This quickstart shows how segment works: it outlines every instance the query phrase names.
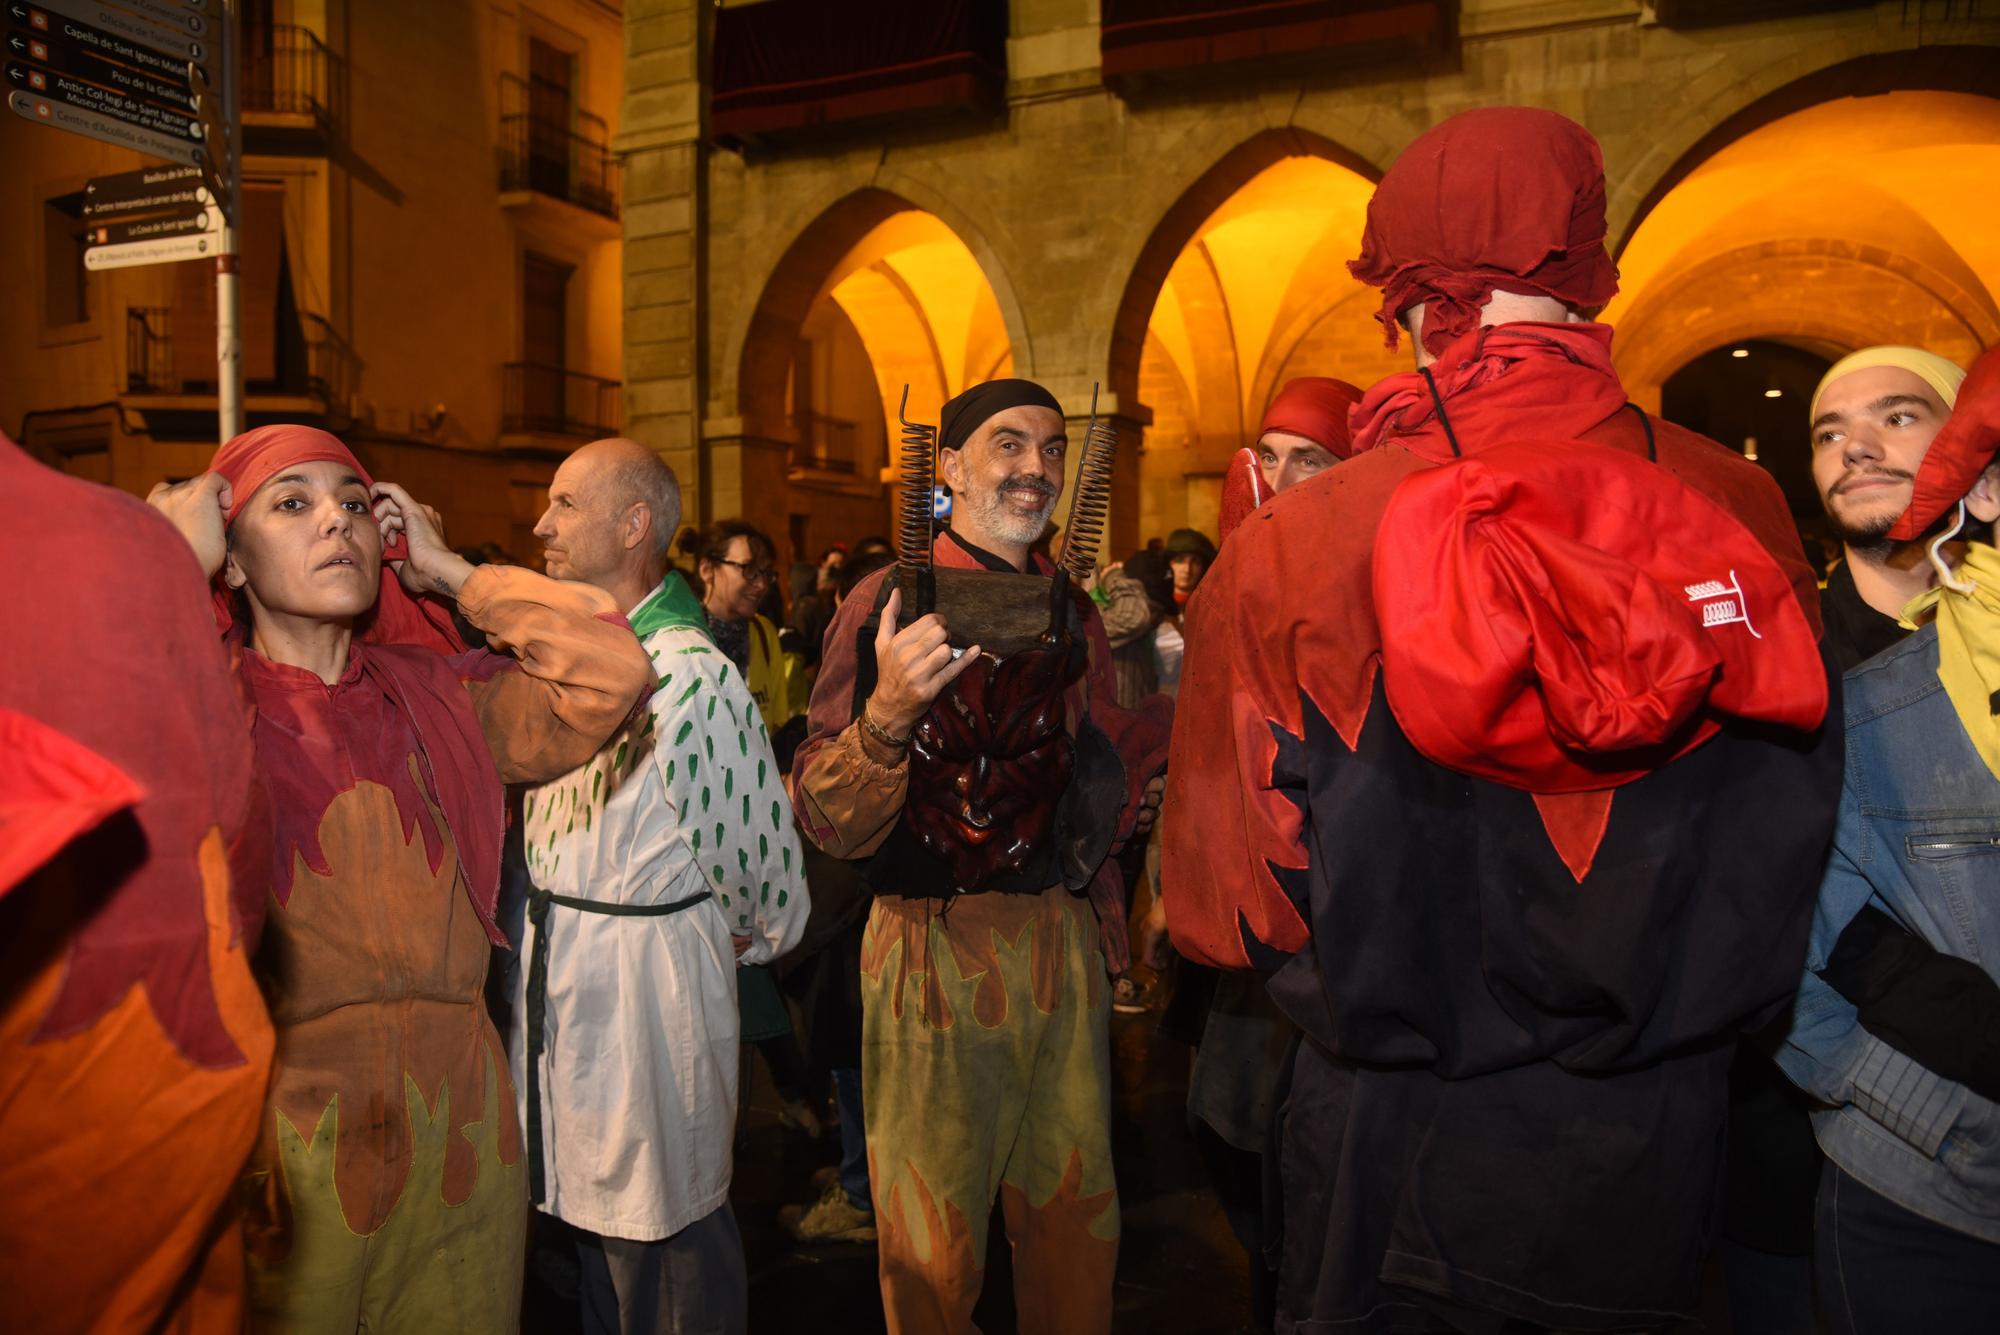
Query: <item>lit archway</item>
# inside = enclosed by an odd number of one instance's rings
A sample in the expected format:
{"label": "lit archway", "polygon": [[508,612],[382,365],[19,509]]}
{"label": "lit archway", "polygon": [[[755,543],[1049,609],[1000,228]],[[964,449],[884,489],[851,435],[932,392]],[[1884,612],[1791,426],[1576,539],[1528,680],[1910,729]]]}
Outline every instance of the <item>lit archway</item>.
{"label": "lit archway", "polygon": [[1292,129],[1266,133],[1240,146],[1190,188],[1161,222],[1128,284],[1114,336],[1108,382],[1124,401],[1137,400],[1151,411],[1139,482],[1139,534],[1152,537],[1186,525],[1214,534],[1221,477],[1232,452],[1252,440],[1265,407],[1286,379],[1303,374],[1334,375],[1365,386],[1407,365],[1407,355],[1386,350],[1372,292],[1348,274],[1345,262],[1357,255],[1375,172],[1327,141]]}
{"label": "lit archway", "polygon": [[820,215],[781,257],[751,320],[738,376],[738,400],[746,437],[783,444],[787,450],[786,529],[793,553],[806,560],[830,542],[887,533],[895,497],[890,467],[898,431],[896,413],[907,384],[911,420],[936,422],[943,402],[971,383],[1012,372],[1014,339],[995,284],[964,239],[940,217],[884,190],[868,189],[850,195]]}
{"label": "lit archway", "polygon": [[1604,314],[1619,330],[1615,354],[1629,393],[1645,406],[1659,407],[1662,385],[1683,366],[1714,349],[1754,339],[1773,340],[1828,358],[1871,343],[1912,343],[1964,362],[2000,338],[2000,228],[2000,99],[1952,91],[1905,90],[1867,97],[1845,97],[1779,115],[1715,150],[1657,197],[1620,255],[1621,292]]}

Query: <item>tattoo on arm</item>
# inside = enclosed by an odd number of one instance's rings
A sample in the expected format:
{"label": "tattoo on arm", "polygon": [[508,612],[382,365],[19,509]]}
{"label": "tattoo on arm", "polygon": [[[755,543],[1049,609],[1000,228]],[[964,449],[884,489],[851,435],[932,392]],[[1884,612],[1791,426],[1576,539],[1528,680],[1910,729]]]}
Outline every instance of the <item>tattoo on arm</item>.
{"label": "tattoo on arm", "polygon": [[453,593],[447,580],[441,576],[433,576],[432,581],[433,586],[439,593],[449,596]]}

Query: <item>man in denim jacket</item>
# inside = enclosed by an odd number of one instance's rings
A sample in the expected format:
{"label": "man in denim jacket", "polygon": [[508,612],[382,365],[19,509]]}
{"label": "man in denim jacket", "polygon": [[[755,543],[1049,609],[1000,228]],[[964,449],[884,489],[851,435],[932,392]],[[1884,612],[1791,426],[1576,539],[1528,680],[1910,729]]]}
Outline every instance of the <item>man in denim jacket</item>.
{"label": "man in denim jacket", "polygon": [[[1845,676],[1846,776],[1835,841],[1818,902],[1793,1028],[1778,1059],[1790,1077],[1826,1106],[1813,1114],[1817,1137],[1829,1161],[1822,1176],[1816,1225],[1816,1271],[1822,1314],[1836,1333],[1989,1331],[2000,1302],[2000,1114],[1992,981],[2000,972],[2000,721],[1994,713],[2000,671],[2000,551],[1976,541],[1966,545],[1950,578],[1905,609],[1905,620],[1929,619],[1917,633]],[[1912,503],[1887,536],[1903,543],[2000,518],[2000,354],[1989,353],[1968,377],[1951,419],[1933,441],[1914,480]],[[1871,1008],[1908,977],[1920,955],[1932,984],[1921,1003]],[[1877,948],[1902,933],[1914,938],[1902,953]]]}

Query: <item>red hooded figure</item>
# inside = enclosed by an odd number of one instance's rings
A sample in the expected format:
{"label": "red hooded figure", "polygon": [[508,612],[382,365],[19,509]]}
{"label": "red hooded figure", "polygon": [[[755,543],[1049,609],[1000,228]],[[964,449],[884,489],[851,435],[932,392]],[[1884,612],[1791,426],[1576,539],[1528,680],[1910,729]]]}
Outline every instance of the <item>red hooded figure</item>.
{"label": "red hooded figure", "polygon": [[[1281,492],[1231,535],[1192,609],[1163,828],[1168,917],[1175,945],[1200,961],[1272,972],[1271,995],[1303,1031],[1275,1144],[1286,1192],[1280,1327],[1364,1331],[1498,1328],[1503,1322],[1612,1331],[1658,1326],[1695,1309],[1719,1171],[1728,1071],[1739,1030],[1772,1014],[1794,990],[1841,775],[1812,576],[1776,484],[1740,456],[1630,406],[1610,360],[1611,329],[1586,317],[1614,293],[1598,148],[1583,128],[1549,112],[1502,108],[1456,116],[1412,143],[1378,187],[1356,276],[1383,288],[1385,328],[1423,306],[1420,370],[1376,384],[1353,411],[1355,453],[1311,483]],[[1495,293],[1540,300],[1540,322],[1481,326]]]}

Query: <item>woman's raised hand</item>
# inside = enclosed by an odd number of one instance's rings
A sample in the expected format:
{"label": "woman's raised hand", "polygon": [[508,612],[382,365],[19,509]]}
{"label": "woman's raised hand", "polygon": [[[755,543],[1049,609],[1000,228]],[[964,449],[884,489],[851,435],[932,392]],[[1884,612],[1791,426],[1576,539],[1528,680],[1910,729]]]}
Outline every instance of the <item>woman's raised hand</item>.
{"label": "woman's raised hand", "polygon": [[161,482],[148,495],[147,502],[170,520],[192,549],[205,577],[211,579],[221,569],[227,554],[226,515],[233,498],[231,484],[221,473],[207,472],[178,483]]}
{"label": "woman's raised hand", "polygon": [[435,509],[415,501],[399,484],[377,481],[371,489],[374,512],[387,550],[400,535],[408,546],[403,558],[390,561],[404,586],[413,593],[436,593],[453,599],[473,567],[449,547],[445,539],[441,517]]}

